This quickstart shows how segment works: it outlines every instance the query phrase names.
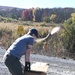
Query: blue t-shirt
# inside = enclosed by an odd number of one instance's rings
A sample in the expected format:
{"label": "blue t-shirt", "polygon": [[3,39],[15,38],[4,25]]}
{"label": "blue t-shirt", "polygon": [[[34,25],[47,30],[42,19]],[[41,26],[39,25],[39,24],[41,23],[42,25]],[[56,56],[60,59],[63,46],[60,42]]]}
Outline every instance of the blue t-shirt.
{"label": "blue t-shirt", "polygon": [[28,45],[33,45],[34,41],[34,38],[30,35],[26,35],[28,34],[25,35],[21,37],[16,40],[15,41],[12,45],[8,48],[7,53],[9,53],[16,57],[18,57],[20,60],[20,58],[24,53],[25,55],[25,51],[28,49]]}

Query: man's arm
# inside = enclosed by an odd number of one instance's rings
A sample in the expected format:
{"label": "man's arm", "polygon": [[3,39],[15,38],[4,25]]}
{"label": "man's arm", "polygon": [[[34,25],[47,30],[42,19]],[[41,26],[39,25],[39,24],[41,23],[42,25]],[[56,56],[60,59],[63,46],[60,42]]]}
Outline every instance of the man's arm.
{"label": "man's arm", "polygon": [[25,54],[25,68],[24,73],[26,71],[30,71],[30,65],[31,67],[30,58],[30,53],[32,50],[33,46],[32,45],[28,45],[28,48]]}
{"label": "man's arm", "polygon": [[25,60],[26,62],[30,62],[30,52],[32,51],[33,45],[28,45],[28,48],[25,54]]}

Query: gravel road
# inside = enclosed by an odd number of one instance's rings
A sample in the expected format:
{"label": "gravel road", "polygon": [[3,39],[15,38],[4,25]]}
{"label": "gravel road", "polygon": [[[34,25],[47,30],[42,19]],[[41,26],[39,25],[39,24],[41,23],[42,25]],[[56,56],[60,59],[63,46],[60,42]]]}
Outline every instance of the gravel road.
{"label": "gravel road", "polygon": [[[47,75],[75,75],[75,61],[71,59],[63,59],[55,57],[50,57],[36,54],[31,54],[31,62],[34,62],[32,61],[37,62],[35,61],[40,62],[44,62],[48,63],[49,67],[47,73]],[[6,51],[0,48],[0,75],[11,75],[8,70],[6,66],[4,64],[2,59],[3,55],[5,52]],[[22,56],[21,61],[24,65],[24,61],[23,63],[24,59],[24,56],[23,58]]]}

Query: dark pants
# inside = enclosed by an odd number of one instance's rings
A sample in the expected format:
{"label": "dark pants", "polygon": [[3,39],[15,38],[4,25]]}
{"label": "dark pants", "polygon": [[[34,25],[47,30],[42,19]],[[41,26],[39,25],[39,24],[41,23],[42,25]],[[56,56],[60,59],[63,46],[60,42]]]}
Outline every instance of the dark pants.
{"label": "dark pants", "polygon": [[4,61],[6,66],[7,66],[9,70],[12,75],[25,75],[23,73],[22,66],[18,58],[15,57],[9,54],[7,54]]}

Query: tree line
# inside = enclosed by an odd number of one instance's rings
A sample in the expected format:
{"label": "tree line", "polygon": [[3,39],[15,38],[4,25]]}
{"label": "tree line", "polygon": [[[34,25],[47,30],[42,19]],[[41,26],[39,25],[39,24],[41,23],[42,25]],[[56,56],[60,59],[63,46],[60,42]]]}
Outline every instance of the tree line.
{"label": "tree line", "polygon": [[10,10],[9,9],[5,11],[4,10],[0,10],[0,16],[5,17],[7,17],[19,20],[19,19],[23,21],[31,21],[40,22],[44,21],[49,22],[61,23],[70,18],[72,13],[75,13],[75,8],[38,8],[24,9],[20,9],[14,8]]}

